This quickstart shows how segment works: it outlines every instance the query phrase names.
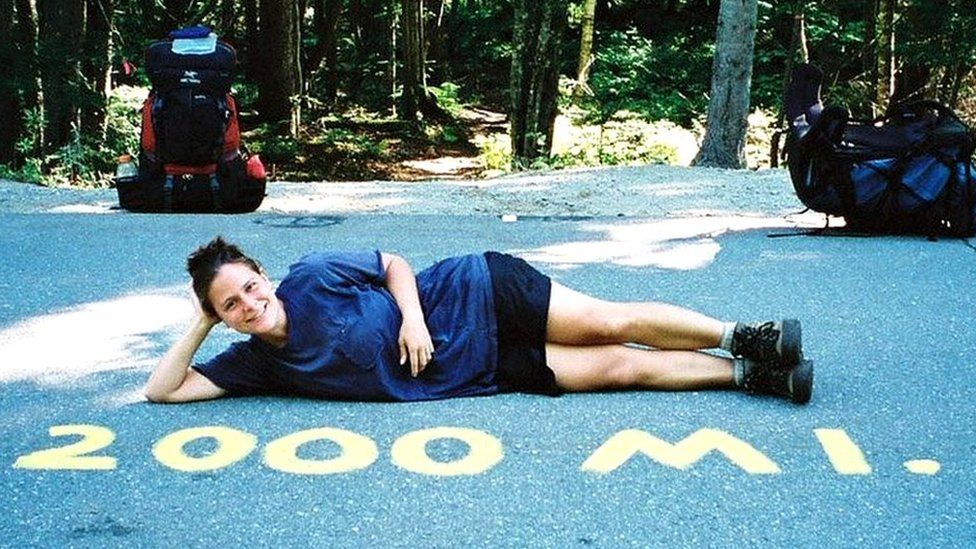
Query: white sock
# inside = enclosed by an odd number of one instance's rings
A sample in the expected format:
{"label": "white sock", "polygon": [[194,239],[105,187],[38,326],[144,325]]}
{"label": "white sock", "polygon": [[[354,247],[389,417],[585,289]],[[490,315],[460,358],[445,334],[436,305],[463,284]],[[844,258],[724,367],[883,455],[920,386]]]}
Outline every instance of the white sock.
{"label": "white sock", "polygon": [[733,363],[734,383],[736,387],[742,387],[745,375],[746,363],[746,359],[733,359]]}
{"label": "white sock", "polygon": [[724,322],[723,333],[720,341],[719,348],[730,353],[732,352],[733,335],[737,322]]}

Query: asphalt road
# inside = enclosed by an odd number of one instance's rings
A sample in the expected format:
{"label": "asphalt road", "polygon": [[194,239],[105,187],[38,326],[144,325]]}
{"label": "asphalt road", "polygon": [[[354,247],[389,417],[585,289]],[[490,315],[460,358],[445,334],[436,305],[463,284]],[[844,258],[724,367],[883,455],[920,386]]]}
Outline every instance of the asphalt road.
{"label": "asphalt road", "polygon": [[[0,546],[297,546],[446,547],[489,546],[596,547],[699,546],[961,547],[976,544],[976,372],[975,292],[976,252],[971,241],[898,238],[768,237],[777,223],[752,218],[728,232],[735,219],[523,218],[509,224],[494,216],[292,216],[270,213],[233,216],[6,213],[0,219]],[[795,316],[804,322],[806,354],[817,362],[813,400],[805,406],[730,392],[588,394],[554,398],[514,395],[407,404],[344,403],[280,398],[229,399],[183,406],[150,405],[138,393],[149,371],[188,320],[183,262],[188,251],[217,234],[225,234],[262,260],[273,278],[283,276],[290,262],[313,248],[377,248],[402,254],[418,269],[443,256],[492,249],[520,253],[564,284],[608,299],[652,299],[679,303],[722,318],[748,320]],[[201,356],[215,353],[235,336],[221,331],[204,345]]]}

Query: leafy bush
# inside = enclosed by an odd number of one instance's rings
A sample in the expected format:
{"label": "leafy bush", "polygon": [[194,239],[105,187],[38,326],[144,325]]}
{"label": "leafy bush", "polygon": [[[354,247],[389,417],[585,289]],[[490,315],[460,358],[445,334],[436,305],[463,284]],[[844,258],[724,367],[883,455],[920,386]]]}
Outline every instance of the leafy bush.
{"label": "leafy bush", "polygon": [[325,150],[340,154],[345,157],[360,158],[379,158],[386,154],[389,145],[384,141],[376,142],[367,135],[355,133],[346,129],[339,128],[328,130],[309,141],[308,145],[321,147]]}
{"label": "leafy bush", "polygon": [[[145,87],[121,86],[113,90],[108,100],[106,121],[107,125],[106,146],[110,151],[116,151],[116,155],[127,153],[136,155],[140,147],[141,113],[142,105],[150,90]],[[113,168],[115,158],[112,158]]]}
{"label": "leafy bush", "polygon": [[6,166],[0,168],[0,176],[23,181],[51,185],[74,185],[86,187],[106,187],[111,184],[118,156],[122,154],[137,154],[139,148],[140,112],[141,104],[147,93],[147,88],[121,86],[112,91],[106,106],[106,129],[104,139],[94,136],[82,135],[78,128],[73,129],[69,142],[52,154],[41,155],[39,144],[41,132],[44,124],[43,116],[38,108],[24,112],[25,133],[16,147],[25,160],[17,170]]}
{"label": "leafy bush", "polygon": [[456,117],[460,114],[464,106],[459,98],[459,94],[460,86],[450,82],[446,82],[438,86],[428,86],[428,90],[433,94],[437,101],[437,104],[451,115]]}
{"label": "leafy bush", "polygon": [[707,109],[710,68],[714,45],[690,42],[686,36],[674,36],[660,44],[643,37],[635,28],[624,31],[612,31],[597,51],[589,84],[594,94],[591,100],[584,104],[593,120],[606,120],[616,112],[625,111],[636,113],[647,119],[671,121],[683,127],[690,127],[696,116]]}
{"label": "leafy bush", "polygon": [[[755,169],[770,166],[770,150],[773,134],[776,130],[776,115],[772,111],[756,109],[748,116],[748,129],[746,139],[745,152],[748,168]],[[783,142],[781,137],[780,145],[782,149]]]}
{"label": "leafy bush", "polygon": [[575,117],[561,117],[557,120],[555,141],[551,163],[553,167],[576,166],[667,164],[687,164],[697,148],[694,135],[669,121],[648,122],[635,112],[619,111],[604,123],[596,125],[586,124],[585,118],[577,112]]}
{"label": "leafy bush", "polygon": [[479,157],[487,170],[494,171],[509,171],[511,168],[512,157],[511,146],[511,140],[509,134],[490,134],[482,139],[475,140],[479,150]]}

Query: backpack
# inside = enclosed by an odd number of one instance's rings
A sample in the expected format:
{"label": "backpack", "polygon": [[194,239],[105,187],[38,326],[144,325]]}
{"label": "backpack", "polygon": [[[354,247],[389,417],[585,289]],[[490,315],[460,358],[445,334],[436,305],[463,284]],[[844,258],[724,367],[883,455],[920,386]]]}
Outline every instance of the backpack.
{"label": "backpack", "polygon": [[934,101],[915,101],[892,105],[884,115],[874,120],[854,120],[842,106],[823,106],[819,95],[823,72],[808,63],[797,68],[789,84],[785,107],[790,124],[784,149],[793,186],[799,198],[809,209],[844,218],[849,229],[873,233],[938,235],[964,237],[976,235],[976,175],[971,167],[975,136],[950,108]]}
{"label": "backpack", "polygon": [[154,42],[146,49],[146,67],[152,88],[142,107],[141,145],[137,176],[116,178],[120,207],[131,211],[146,212],[217,212],[236,213],[253,211],[259,207],[265,195],[266,175],[259,156],[249,156],[241,150],[237,103],[230,91],[236,65],[236,53],[232,47],[221,41],[207,27],[191,27],[172,32],[169,39]]}

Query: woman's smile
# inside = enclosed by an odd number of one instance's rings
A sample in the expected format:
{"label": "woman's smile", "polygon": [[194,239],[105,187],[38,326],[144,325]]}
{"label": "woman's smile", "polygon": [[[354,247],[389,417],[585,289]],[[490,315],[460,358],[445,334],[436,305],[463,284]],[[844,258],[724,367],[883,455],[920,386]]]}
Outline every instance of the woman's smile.
{"label": "woman's smile", "polygon": [[274,292],[274,288],[266,276],[241,263],[227,263],[220,268],[210,287],[209,296],[212,305],[227,326],[236,331],[259,336],[270,341],[280,342],[285,332],[285,317],[283,308]]}

